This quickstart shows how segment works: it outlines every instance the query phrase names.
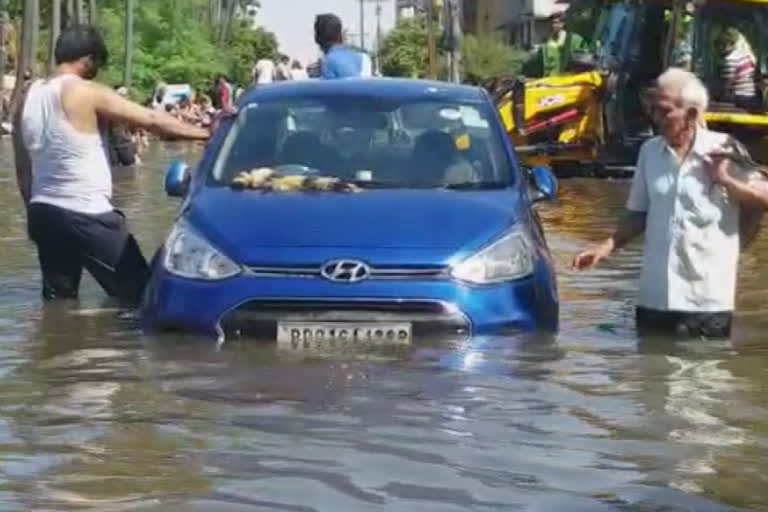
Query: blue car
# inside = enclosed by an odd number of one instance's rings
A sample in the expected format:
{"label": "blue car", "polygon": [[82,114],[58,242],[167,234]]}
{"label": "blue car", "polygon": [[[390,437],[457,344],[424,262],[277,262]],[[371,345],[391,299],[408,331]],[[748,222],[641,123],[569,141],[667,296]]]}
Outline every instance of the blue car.
{"label": "blue car", "polygon": [[[240,99],[236,114],[224,120],[215,132],[196,170],[190,173],[185,165],[173,164],[166,177],[166,193],[184,198],[179,217],[153,262],[153,275],[144,297],[143,314],[147,327],[274,340],[289,347],[304,348],[326,343],[409,343],[430,337],[458,337],[558,329],[558,299],[552,260],[533,203],[556,196],[556,180],[547,168],[521,169],[488,94],[483,89],[434,82],[389,79],[281,83],[254,89]],[[285,177],[292,183],[325,183],[325,189],[267,187],[264,182],[234,185],[243,173],[255,169],[260,176]]]}

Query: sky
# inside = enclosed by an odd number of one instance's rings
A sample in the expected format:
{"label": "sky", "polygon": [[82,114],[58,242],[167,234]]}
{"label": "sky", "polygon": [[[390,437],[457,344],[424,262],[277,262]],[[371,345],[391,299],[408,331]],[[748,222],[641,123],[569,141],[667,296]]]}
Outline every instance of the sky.
{"label": "sky", "polygon": [[[336,14],[341,18],[344,26],[349,31],[353,44],[359,44],[359,0],[261,0],[262,7],[260,17],[263,27],[276,33],[282,52],[305,63],[315,60],[320,53],[314,41],[313,25],[316,14],[330,12]],[[366,49],[371,49],[375,39],[376,29],[375,2],[367,0],[365,6]],[[394,25],[395,17],[394,0],[381,0],[382,12],[381,21],[383,34]]]}

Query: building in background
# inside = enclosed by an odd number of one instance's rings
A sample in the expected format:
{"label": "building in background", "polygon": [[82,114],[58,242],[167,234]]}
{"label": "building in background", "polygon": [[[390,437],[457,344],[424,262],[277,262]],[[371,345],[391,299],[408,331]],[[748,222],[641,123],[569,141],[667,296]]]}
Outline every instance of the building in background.
{"label": "building in background", "polygon": [[261,9],[261,3],[257,0],[251,0],[244,5],[241,4],[238,8],[237,14],[238,18],[246,21],[252,30],[255,30],[263,25],[260,15]]}
{"label": "building in background", "polygon": [[526,48],[530,48],[542,41],[548,33],[549,27],[548,19],[552,14],[565,11],[569,5],[558,0],[463,0],[463,23],[465,32],[480,36],[495,36],[507,43]]}
{"label": "building in background", "polygon": [[396,20],[407,19],[412,18],[424,10],[425,6],[424,0],[395,0]]}

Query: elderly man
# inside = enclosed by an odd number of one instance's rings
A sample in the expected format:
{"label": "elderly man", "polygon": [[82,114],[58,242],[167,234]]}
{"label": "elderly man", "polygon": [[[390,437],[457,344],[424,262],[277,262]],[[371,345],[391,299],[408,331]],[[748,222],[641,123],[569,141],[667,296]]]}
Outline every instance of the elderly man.
{"label": "elderly man", "polygon": [[627,213],[611,236],[596,247],[577,256],[573,264],[578,270],[592,267],[645,231],[645,249],[640,281],[639,303],[636,312],[637,329],[643,334],[661,332],[692,336],[729,337],[734,306],[737,268],[740,249],[740,212],[746,208],[768,208],[768,190],[762,180],[733,167],[730,160],[717,155],[737,144],[727,136],[702,127],[701,116],[708,106],[708,91],[695,75],[673,67],[659,77],[651,108],[653,120],[662,135],[647,140],[641,149],[627,204]]}

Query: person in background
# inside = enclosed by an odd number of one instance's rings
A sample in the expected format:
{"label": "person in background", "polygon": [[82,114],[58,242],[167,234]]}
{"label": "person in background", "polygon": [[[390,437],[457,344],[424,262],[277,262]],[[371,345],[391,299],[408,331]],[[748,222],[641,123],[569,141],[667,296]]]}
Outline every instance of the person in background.
{"label": "person in background", "polygon": [[177,107],[177,114],[178,118],[188,123],[199,126],[200,116],[199,110],[195,104],[194,105],[188,96],[183,96],[180,100]]}
{"label": "person in background", "polygon": [[43,277],[43,295],[45,299],[77,298],[83,268],[87,269],[110,296],[134,303],[139,301],[150,275],[150,269],[135,239],[128,230],[124,216],[111,203],[112,189],[111,174],[103,139],[99,132],[99,120],[124,123],[182,139],[207,140],[211,132],[179,121],[161,111],[145,108],[125,98],[112,89],[94,81],[99,71],[108,61],[108,50],[97,29],[85,25],[65,29],[55,43],[55,70],[50,77],[35,81],[25,93],[14,117],[14,134],[13,141],[18,187],[27,211],[28,232],[36,246]]}
{"label": "person in background", "polygon": [[315,40],[325,55],[321,63],[321,78],[326,79],[334,79],[352,77],[361,77],[365,71],[370,77],[370,58],[366,68],[365,55],[344,45],[342,23],[339,17],[333,14],[321,14],[316,17],[314,28],[315,34]]}
{"label": "person in background", "polygon": [[212,96],[216,108],[222,110],[231,110],[234,100],[231,86],[223,74],[219,74],[216,78]]}
{"label": "person in background", "polygon": [[167,87],[165,83],[162,82],[157,85],[156,91],[152,99],[151,107],[154,109],[162,110],[165,107],[164,100],[167,89]]}
{"label": "person in background", "polygon": [[360,77],[369,78],[373,76],[373,64],[371,56],[366,52],[361,52],[360,54],[362,59],[361,66],[361,70]]}
{"label": "person in background", "polygon": [[[103,129],[103,133],[106,138],[106,142],[111,166],[131,166],[140,163],[137,144],[131,129],[121,122],[103,120],[101,124],[106,125]],[[128,92],[127,88],[121,86],[116,88],[116,93],[124,98],[128,98]]]}
{"label": "person in background", "polygon": [[275,76],[276,81],[286,81],[291,80],[290,58],[286,55],[281,55],[276,69]]}
{"label": "person in background", "polygon": [[172,116],[177,119],[180,119],[179,110],[178,105],[174,103],[167,103],[169,104],[165,104],[164,108],[166,113]]}
{"label": "person in background", "polygon": [[640,334],[664,334],[717,338],[730,336],[735,297],[738,260],[741,247],[740,213],[768,208],[768,188],[758,172],[749,173],[732,168],[729,160],[713,155],[742,148],[729,135],[708,130],[701,123],[701,116],[708,107],[708,90],[694,74],[678,68],[671,68],[658,77],[651,108],[653,121],[661,134],[646,141],[641,148],[627,203],[627,212],[612,235],[596,247],[578,255],[572,263],[576,269],[592,268],[640,234],[646,234],[636,321]]}
{"label": "person in background", "polygon": [[298,60],[293,60],[290,71],[291,75],[291,80],[304,80],[308,79],[308,74],[306,70]]}
{"label": "person in background", "polygon": [[571,56],[575,53],[584,52],[588,50],[587,46],[583,38],[579,34],[568,32],[565,27],[565,13],[560,12],[550,16],[550,33],[547,39],[542,45],[540,49],[540,54],[541,76],[551,76],[563,73],[568,67],[571,60]]}
{"label": "person in background", "polygon": [[270,84],[274,82],[276,77],[276,72],[275,65],[272,59],[265,58],[257,61],[252,71],[253,82],[255,86]]}
{"label": "person in background", "polygon": [[202,94],[197,97],[196,102],[198,103],[198,107],[200,114],[200,126],[206,127],[210,127],[212,123],[216,111],[213,107],[210,97],[206,95]]}
{"label": "person in background", "polygon": [[736,28],[728,28],[719,34],[716,40],[716,45],[722,57],[721,70],[720,99],[724,101],[730,101],[743,108],[759,107],[755,76],[757,65],[757,60],[753,51],[745,37]]}

